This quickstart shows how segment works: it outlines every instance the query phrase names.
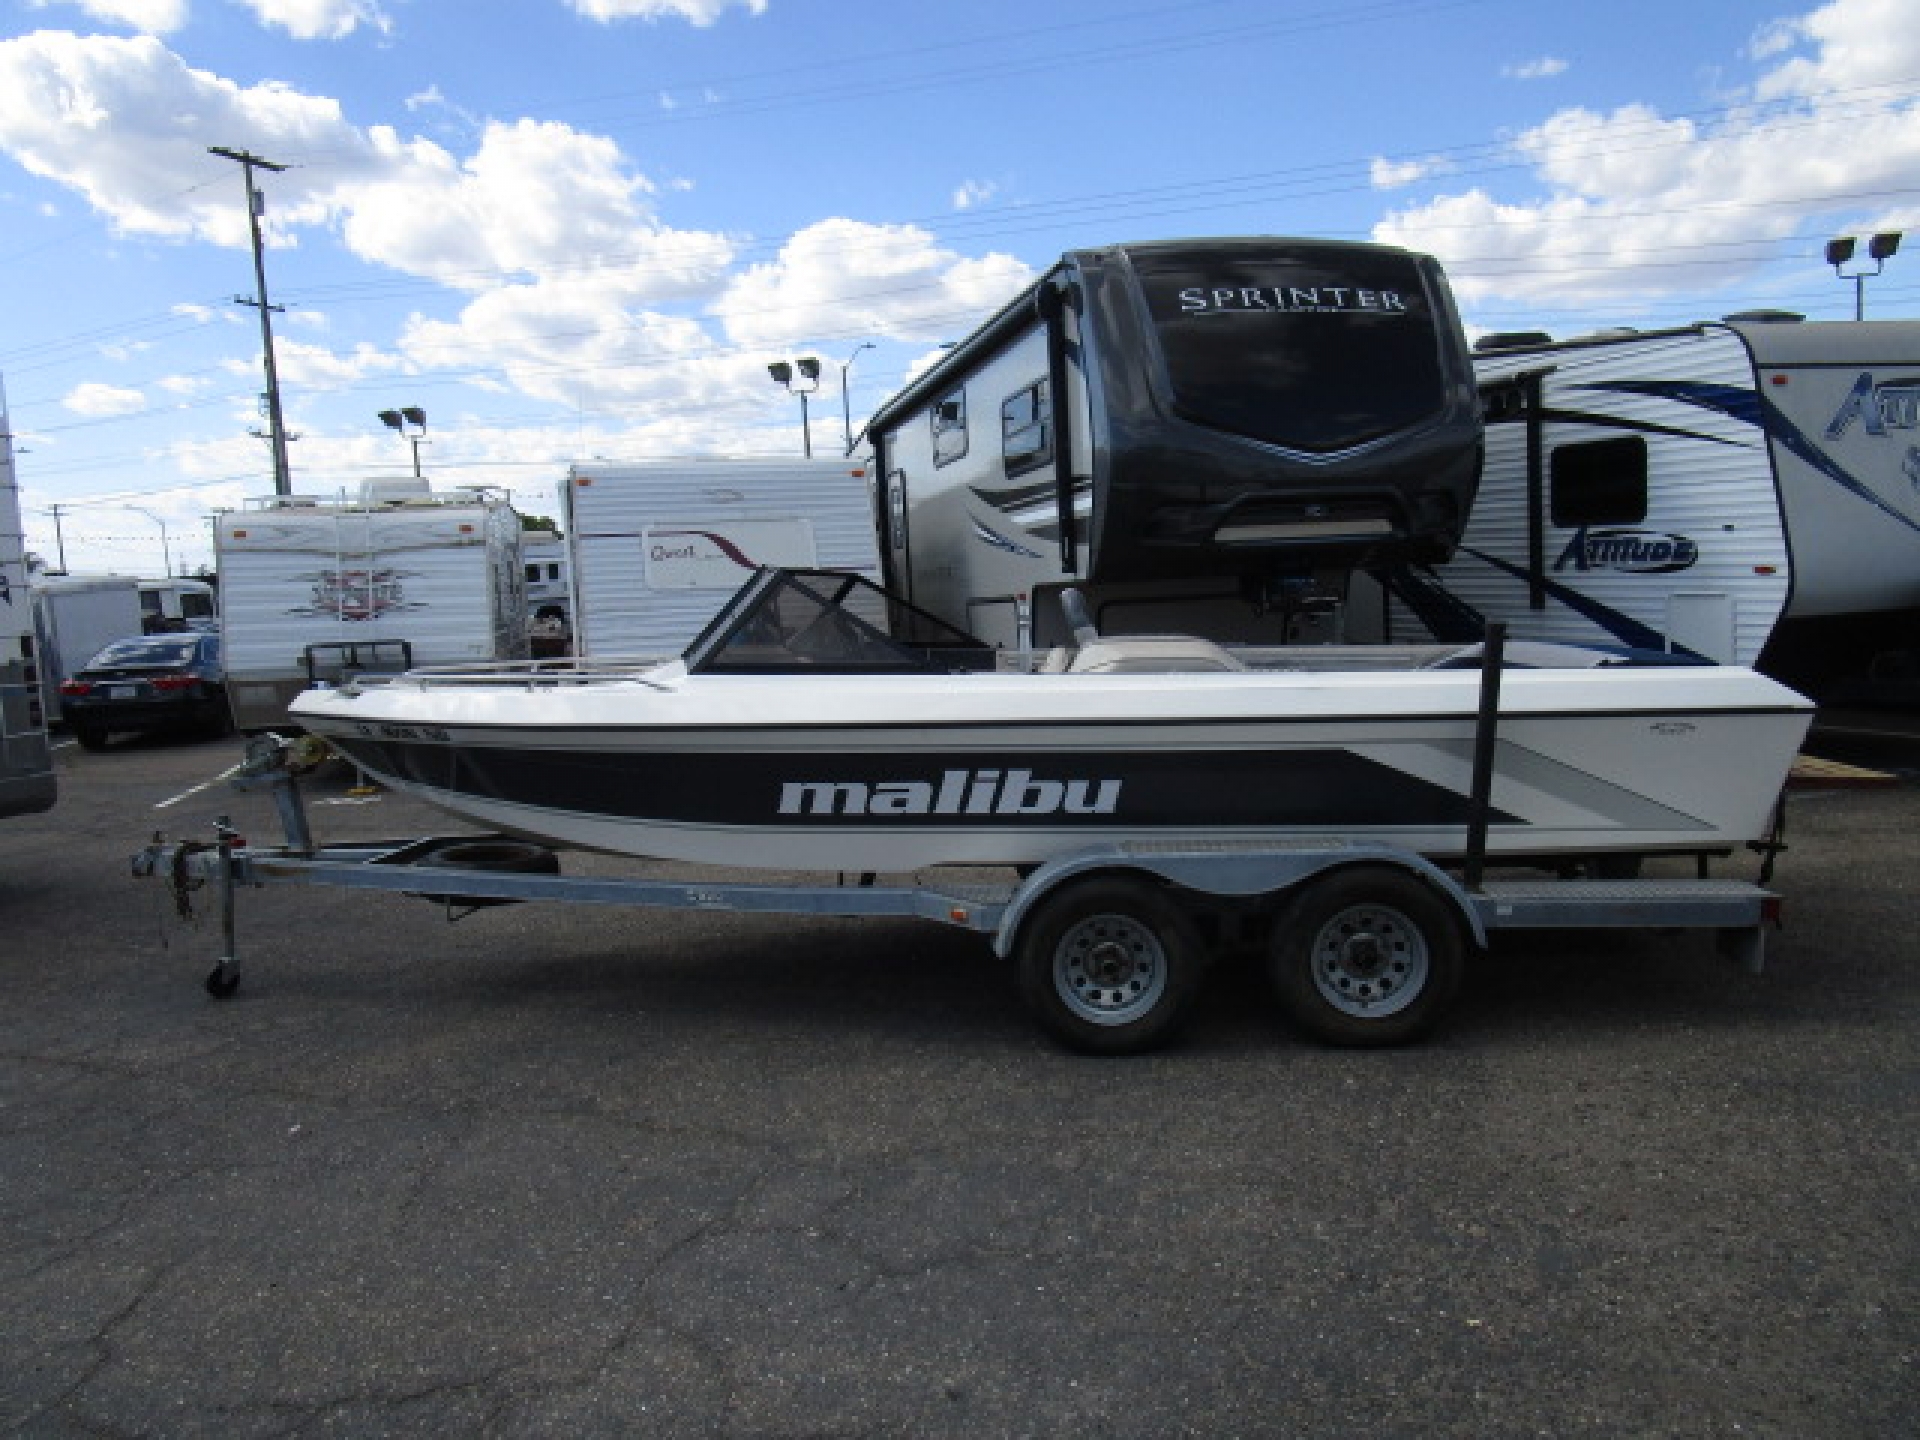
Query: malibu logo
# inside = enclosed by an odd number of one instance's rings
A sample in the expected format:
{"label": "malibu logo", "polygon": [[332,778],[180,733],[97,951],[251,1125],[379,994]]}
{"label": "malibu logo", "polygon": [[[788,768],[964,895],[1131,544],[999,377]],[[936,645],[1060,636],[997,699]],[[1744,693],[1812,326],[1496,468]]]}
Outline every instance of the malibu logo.
{"label": "malibu logo", "polygon": [[1635,574],[1668,574],[1692,567],[1700,557],[1696,542],[1677,534],[1625,529],[1590,529],[1584,526],[1578,529],[1552,567],[1558,572],[1571,566],[1576,571],[1606,569]]}
{"label": "malibu logo", "polygon": [[783,781],[778,811],[782,815],[849,815],[920,816],[994,815],[999,816],[1108,815],[1115,813],[1122,783],[1120,779],[1037,779],[1029,769],[946,770],[937,784],[925,781],[886,781],[870,784],[852,781]]}

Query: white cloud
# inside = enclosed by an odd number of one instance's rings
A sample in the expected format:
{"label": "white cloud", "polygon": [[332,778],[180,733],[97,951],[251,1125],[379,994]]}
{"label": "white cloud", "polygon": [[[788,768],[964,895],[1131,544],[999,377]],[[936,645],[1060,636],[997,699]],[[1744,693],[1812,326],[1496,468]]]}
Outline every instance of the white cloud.
{"label": "white cloud", "polygon": [[853,335],[932,341],[971,327],[1033,278],[1028,266],[1011,256],[992,254],[973,260],[937,247],[930,233],[911,225],[874,225],[847,219],[827,219],[794,234],[771,263],[756,265],[737,277],[714,308],[736,344],[779,347],[812,336]]}
{"label": "white cloud", "polygon": [[[228,164],[207,155],[207,148],[245,135],[251,148],[286,163],[312,151],[325,150],[349,170],[368,149],[363,138],[342,120],[337,101],[302,94],[275,82],[247,88],[188,66],[154,37],[81,36],[65,32],[44,31],[0,42],[0,148],[33,173],[68,186],[124,231],[176,238],[195,236],[240,248],[249,242],[237,179],[230,186],[207,183]],[[265,177],[271,227],[320,222],[329,212],[322,181],[293,171],[284,177]]]}
{"label": "white cloud", "polygon": [[86,382],[77,386],[65,396],[61,403],[67,409],[75,413],[91,417],[107,417],[124,415],[142,410],[146,405],[145,396],[137,390],[94,382]]}
{"label": "white cloud", "polygon": [[429,141],[402,142],[389,128],[377,127],[370,136],[381,170],[366,180],[343,184],[336,193],[345,243],[361,257],[475,291],[499,284],[501,273],[536,274],[555,268],[625,270],[634,289],[658,298],[708,284],[731,257],[731,244],[716,234],[670,231],[656,222],[649,206],[652,184],[626,167],[616,143],[554,123],[488,124],[476,152],[463,162]]}
{"label": "white cloud", "polygon": [[1501,71],[1503,77],[1527,81],[1552,78],[1564,73],[1569,68],[1567,60],[1552,56],[1544,56],[1528,61],[1504,66]]}
{"label": "white cloud", "polygon": [[952,206],[957,210],[966,210],[987,201],[997,193],[998,187],[994,183],[969,179],[956,188],[952,197]]}
{"label": "white cloud", "polygon": [[[1512,150],[1529,165],[1536,194],[1509,200],[1479,188],[1403,208],[1375,227],[1374,238],[1440,254],[1463,298],[1579,303],[1698,290],[1704,282],[1737,287],[1750,273],[1739,256],[1764,254],[1764,242],[1802,234],[1804,227],[1857,222],[1861,197],[1907,189],[1920,169],[1920,103],[1902,88],[1882,101],[1858,88],[1920,72],[1920,27],[1895,23],[1911,0],[1835,0],[1810,14],[1765,32],[1750,53],[1773,63],[1750,83],[1747,94],[1777,102],[1764,108],[1734,104],[1716,124],[1669,117],[1646,105],[1626,105],[1605,114],[1577,108],[1559,111],[1517,137]],[[1920,209],[1880,213],[1864,223],[1883,229],[1920,222]]]}
{"label": "white cloud", "polygon": [[285,29],[293,38],[303,40],[343,40],[363,24],[386,34],[392,30],[392,22],[372,0],[238,0],[253,11],[261,24]]}
{"label": "white cloud", "polygon": [[335,390],[345,388],[372,377],[399,372],[405,363],[400,356],[363,342],[349,352],[342,353],[321,345],[310,344],[276,335],[274,350],[279,378],[292,386],[313,390]]}
{"label": "white cloud", "polygon": [[[627,166],[615,142],[553,123],[490,124],[465,160],[429,139],[403,137],[389,127],[356,128],[343,119],[338,102],[272,83],[247,88],[187,65],[157,40],[42,32],[0,43],[0,147],[30,171],[73,188],[124,231],[245,247],[249,237],[238,184],[209,184],[230,163],[209,157],[207,148],[245,135],[250,150],[294,168],[261,176],[269,236],[289,244],[305,228],[333,223],[358,257],[472,291],[499,284],[503,273],[533,275],[555,267],[625,269],[624,292],[659,297],[708,286],[731,257],[731,242],[714,234],[669,231],[651,213],[652,184]],[[299,164],[308,155],[324,155],[325,164]]]}
{"label": "white cloud", "polygon": [[711,26],[730,8],[738,6],[757,16],[765,12],[769,0],[566,0],[570,7],[586,18],[605,23],[631,19],[657,20],[672,17],[683,19],[697,26]]}
{"label": "white cloud", "polygon": [[[69,0],[96,21],[119,25],[148,34],[165,34],[181,28],[188,20],[188,0]],[[32,9],[48,9],[56,0],[33,0]]]}
{"label": "white cloud", "polygon": [[1835,0],[1802,17],[1774,22],[1759,31],[1749,53],[1766,60],[1806,45],[1812,47],[1812,54],[1796,55],[1760,81],[1755,93],[1763,100],[1883,85],[1907,88],[1920,63],[1920,25],[1915,24],[1911,0]]}
{"label": "white cloud", "polygon": [[1375,189],[1384,190],[1403,188],[1425,178],[1443,173],[1450,168],[1444,161],[1427,158],[1390,159],[1376,156],[1370,164],[1370,182]]}

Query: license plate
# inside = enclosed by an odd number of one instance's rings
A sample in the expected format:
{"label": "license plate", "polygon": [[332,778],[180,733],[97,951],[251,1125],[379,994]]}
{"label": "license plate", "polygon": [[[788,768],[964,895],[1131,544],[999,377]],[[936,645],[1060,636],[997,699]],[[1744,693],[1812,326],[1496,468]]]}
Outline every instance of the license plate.
{"label": "license plate", "polygon": [[137,687],[131,686],[112,686],[107,688],[107,698],[111,700],[130,700],[135,698],[137,694]]}

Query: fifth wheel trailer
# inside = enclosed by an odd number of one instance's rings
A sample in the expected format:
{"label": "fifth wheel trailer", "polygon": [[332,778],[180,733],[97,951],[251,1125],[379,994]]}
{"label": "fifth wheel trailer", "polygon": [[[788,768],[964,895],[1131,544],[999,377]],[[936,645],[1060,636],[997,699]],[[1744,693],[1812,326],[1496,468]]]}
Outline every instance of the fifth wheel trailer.
{"label": "fifth wheel trailer", "polygon": [[35,633],[32,601],[27,576],[24,539],[4,397],[0,393],[0,816],[40,812],[54,805],[58,791],[47,733],[47,712],[41,689],[41,660]]}
{"label": "fifth wheel trailer", "polygon": [[1481,422],[1467,343],[1442,271],[1432,258],[1388,247],[1305,239],[1247,237],[1130,244],[1072,252],[876,412],[868,424],[880,488],[878,520],[888,588],[943,619],[999,645],[1048,644],[1065,634],[1056,595],[1067,584],[1081,590],[1106,634],[1173,629],[1225,639],[1289,639],[1292,616],[1338,587],[1355,564],[1438,561],[1450,553],[1472,502],[1480,465]]}
{"label": "fifth wheel trailer", "polygon": [[1612,333],[1555,343],[1540,335],[1489,338],[1475,360],[1487,406],[1487,466],[1461,547],[1445,562],[1382,567],[1377,573],[1389,597],[1378,638],[1468,640],[1499,619],[1519,638],[1606,644],[1691,654],[1708,661],[1752,665],[1827,705],[1920,705],[1920,321],[1814,322],[1766,312],[1666,330]]}

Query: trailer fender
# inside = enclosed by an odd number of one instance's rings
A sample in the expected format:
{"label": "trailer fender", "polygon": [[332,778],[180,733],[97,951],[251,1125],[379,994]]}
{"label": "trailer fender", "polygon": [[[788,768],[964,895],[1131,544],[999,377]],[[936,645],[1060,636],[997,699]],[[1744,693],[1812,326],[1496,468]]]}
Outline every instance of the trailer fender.
{"label": "trailer fender", "polygon": [[994,951],[1003,958],[1011,956],[1022,925],[1036,906],[1063,883],[1094,873],[1140,875],[1202,895],[1229,898],[1274,898],[1327,871],[1361,865],[1389,865],[1409,871],[1432,887],[1453,908],[1476,948],[1486,948],[1487,934],[1482,917],[1459,881],[1424,857],[1390,846],[1360,843],[1333,846],[1322,843],[1293,849],[1219,846],[1159,847],[1118,844],[1093,848],[1047,862],[1023,880],[1007,904],[993,937]]}

